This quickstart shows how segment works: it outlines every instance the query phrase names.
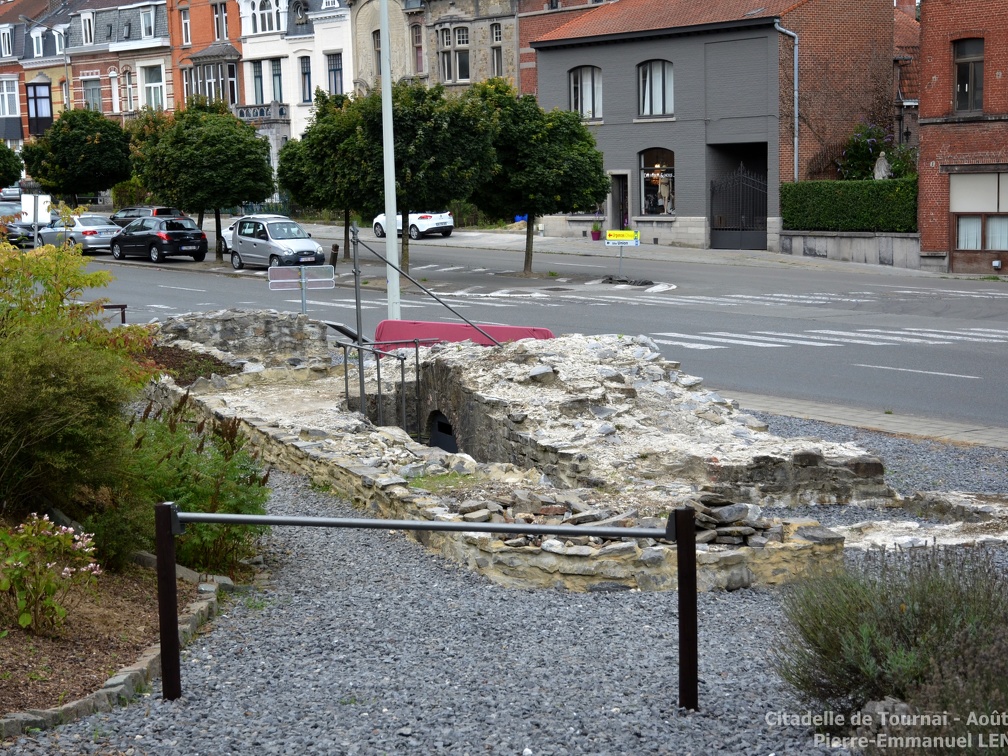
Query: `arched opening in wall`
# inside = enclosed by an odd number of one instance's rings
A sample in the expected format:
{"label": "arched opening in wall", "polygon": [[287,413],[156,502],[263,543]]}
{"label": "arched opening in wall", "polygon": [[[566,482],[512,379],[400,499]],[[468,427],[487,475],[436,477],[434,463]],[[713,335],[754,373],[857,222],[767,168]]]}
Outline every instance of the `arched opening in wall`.
{"label": "arched opening in wall", "polygon": [[433,447],[437,447],[451,453],[458,453],[458,446],[452,425],[446,416],[439,411],[436,410],[429,415],[427,426],[429,440],[428,445]]}

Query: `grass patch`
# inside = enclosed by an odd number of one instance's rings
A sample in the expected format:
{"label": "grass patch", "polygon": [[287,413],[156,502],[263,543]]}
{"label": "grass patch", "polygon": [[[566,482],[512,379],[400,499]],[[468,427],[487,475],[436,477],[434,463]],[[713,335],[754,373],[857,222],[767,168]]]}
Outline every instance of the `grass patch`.
{"label": "grass patch", "polygon": [[439,494],[451,490],[456,490],[467,487],[470,482],[469,477],[453,472],[441,474],[420,476],[411,480],[410,485],[415,488],[421,488],[433,494]]}

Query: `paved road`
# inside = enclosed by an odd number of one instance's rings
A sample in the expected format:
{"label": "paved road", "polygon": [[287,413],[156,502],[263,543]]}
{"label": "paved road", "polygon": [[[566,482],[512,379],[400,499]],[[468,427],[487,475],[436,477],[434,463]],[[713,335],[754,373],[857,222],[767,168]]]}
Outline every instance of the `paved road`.
{"label": "paved road", "polygon": [[[948,278],[912,271],[750,251],[712,251],[642,245],[636,248],[612,248],[590,240],[536,237],[534,265],[539,277],[519,278],[525,241],[522,233],[456,232],[450,238],[433,237],[413,246],[411,273],[454,306],[500,313],[499,320],[515,322],[514,309],[552,308],[551,317],[563,312],[581,312],[571,304],[615,305],[640,310],[643,332],[688,361],[687,372],[708,376],[706,383],[718,387],[717,372],[704,368],[705,355],[740,350],[746,354],[765,353],[780,361],[789,350],[801,349],[824,355],[844,350],[853,355],[872,347],[890,353],[912,345],[916,354],[924,347],[960,348],[972,356],[978,348],[1008,343],[1004,319],[988,323],[970,321],[978,296],[1008,306],[1008,288],[996,282],[978,292],[975,280],[951,289]],[[757,374],[722,389],[747,408],[795,415],[894,432],[1004,447],[1008,444],[1008,430],[986,422],[955,422],[922,408],[920,414],[840,406],[836,402],[774,397],[774,376],[761,383]],[[384,268],[363,246],[384,253],[384,241],[362,231],[361,270],[371,292],[365,303],[365,332],[384,316],[383,298]],[[699,323],[654,329],[656,317],[645,312],[658,308],[704,313],[738,313],[739,322],[753,327],[705,328]],[[864,314],[862,325],[804,329],[794,327],[787,315],[810,307]],[[877,312],[927,312],[932,299],[943,317],[954,316],[955,326],[920,327],[919,317],[879,327]],[[822,275],[820,290],[784,294],[781,280],[791,268]],[[723,293],[710,266],[744,267],[750,287]],[[439,306],[403,293],[403,318],[437,319]],[[619,273],[629,277],[652,275],[654,286],[603,284],[603,275]],[[327,247],[335,240],[342,242],[342,230],[329,226],[306,224],[314,237]],[[339,297],[328,296],[317,304],[342,305],[351,324],[352,295]],[[352,265],[337,265],[337,280],[346,287],[353,284]],[[229,265],[208,261],[199,266],[204,271],[234,274]],[[937,371],[908,367],[898,376],[901,381],[913,381],[915,373],[935,375]],[[767,328],[757,316],[781,315],[780,328]],[[485,266],[472,262],[473,256],[488,248],[495,252]],[[658,280],[675,268],[677,283]],[[864,363],[864,370],[878,371],[886,366]],[[241,275],[263,277],[263,272],[243,271]],[[942,296],[933,296],[939,284]]]}

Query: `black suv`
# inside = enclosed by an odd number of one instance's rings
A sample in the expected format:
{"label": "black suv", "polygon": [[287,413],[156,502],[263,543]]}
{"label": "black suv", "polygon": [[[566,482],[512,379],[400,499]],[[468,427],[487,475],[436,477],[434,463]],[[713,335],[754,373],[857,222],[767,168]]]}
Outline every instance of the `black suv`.
{"label": "black suv", "polygon": [[117,225],[124,227],[138,218],[154,216],[179,217],[184,217],[184,213],[176,208],[164,206],[138,206],[123,208],[111,215],[110,219]]}

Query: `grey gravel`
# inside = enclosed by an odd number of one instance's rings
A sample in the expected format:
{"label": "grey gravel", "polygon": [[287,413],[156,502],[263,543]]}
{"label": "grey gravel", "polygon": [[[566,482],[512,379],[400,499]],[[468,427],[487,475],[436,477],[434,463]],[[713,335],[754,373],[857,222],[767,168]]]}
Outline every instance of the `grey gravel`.
{"label": "grey gravel", "polygon": [[[769,662],[769,652],[780,640],[779,592],[767,588],[702,594],[699,599],[700,657],[700,713],[677,709],[677,597],[676,593],[527,591],[502,588],[469,571],[434,556],[396,531],[275,528],[262,544],[272,581],[266,588],[232,598],[208,631],[182,652],[182,699],[162,702],[160,684],[134,704],[15,741],[11,754],[350,754],[403,753],[500,754],[811,754],[828,752],[814,746],[810,729],[767,724],[775,712],[802,713]],[[853,439],[884,458],[898,479],[929,489],[1004,490],[1005,452],[918,442],[805,421],[766,417],[775,433]],[[344,501],[313,489],[304,478],[273,472],[269,508],[273,513],[360,517]],[[817,517],[837,508],[815,508]]]}

